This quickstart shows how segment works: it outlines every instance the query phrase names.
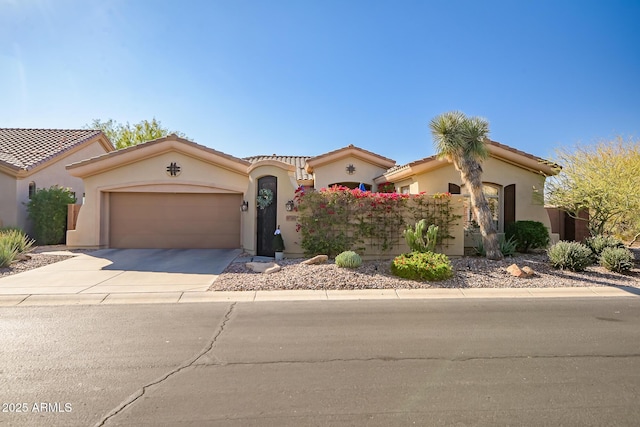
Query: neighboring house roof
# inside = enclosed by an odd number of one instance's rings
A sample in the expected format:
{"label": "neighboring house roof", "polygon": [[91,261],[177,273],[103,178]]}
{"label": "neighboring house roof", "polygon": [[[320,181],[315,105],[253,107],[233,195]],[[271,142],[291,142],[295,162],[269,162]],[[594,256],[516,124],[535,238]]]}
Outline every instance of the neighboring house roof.
{"label": "neighboring house roof", "polygon": [[76,148],[85,143],[100,139],[107,152],[115,149],[100,130],[72,130],[50,129],[28,129],[0,128],[0,165],[20,173],[29,171]]}
{"label": "neighboring house roof", "polygon": [[[489,140],[487,146],[490,156],[513,164],[536,173],[547,176],[556,175],[561,167],[553,162],[546,160],[525,152],[495,141]],[[439,160],[436,154],[406,164],[394,167],[388,170],[383,176],[376,178],[376,182],[381,182],[384,180],[396,180],[403,179],[411,175],[439,168],[448,164],[447,160]]]}
{"label": "neighboring house roof", "polygon": [[202,158],[211,160],[237,172],[246,173],[247,167],[252,164],[247,161],[177,136],[178,135],[172,134],[171,135],[124,148],[65,166],[73,176],[87,176],[96,172],[120,166],[125,162],[131,162],[135,161],[170,150],[177,150],[192,153]]}
{"label": "neighboring house roof", "polygon": [[246,157],[245,160],[254,163],[265,160],[273,160],[278,161],[292,165],[295,167],[295,177],[297,181],[313,181],[313,175],[308,173],[305,169],[306,161],[312,157],[306,156],[281,156],[275,155],[261,155]]}
{"label": "neighboring house roof", "polygon": [[328,152],[318,156],[307,159],[306,166],[306,171],[310,173],[313,172],[313,168],[328,163],[335,161],[348,156],[355,156],[378,166],[389,169],[394,166],[396,162],[393,160],[356,146],[352,145]]}

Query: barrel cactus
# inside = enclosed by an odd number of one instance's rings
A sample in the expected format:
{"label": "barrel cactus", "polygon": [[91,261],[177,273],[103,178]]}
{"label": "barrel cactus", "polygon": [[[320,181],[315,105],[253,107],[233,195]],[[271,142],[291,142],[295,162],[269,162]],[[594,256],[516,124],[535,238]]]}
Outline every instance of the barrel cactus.
{"label": "barrel cactus", "polygon": [[362,260],[360,256],[356,253],[352,251],[345,251],[336,256],[335,261],[336,265],[340,267],[353,268],[357,268],[362,264]]}

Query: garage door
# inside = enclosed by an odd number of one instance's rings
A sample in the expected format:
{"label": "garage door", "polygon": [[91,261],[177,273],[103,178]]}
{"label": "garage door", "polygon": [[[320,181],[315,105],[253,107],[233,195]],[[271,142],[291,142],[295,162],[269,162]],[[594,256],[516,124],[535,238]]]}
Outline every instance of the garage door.
{"label": "garage door", "polygon": [[110,212],[109,223],[110,247],[115,248],[240,248],[240,207],[242,199],[241,195],[231,194],[153,193],[110,193],[109,208]]}

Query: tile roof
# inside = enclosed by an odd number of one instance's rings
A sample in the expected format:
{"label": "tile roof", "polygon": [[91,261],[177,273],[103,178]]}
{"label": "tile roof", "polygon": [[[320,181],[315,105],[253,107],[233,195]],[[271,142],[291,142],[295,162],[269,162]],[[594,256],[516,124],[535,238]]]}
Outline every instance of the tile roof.
{"label": "tile roof", "polygon": [[76,146],[101,134],[101,130],[71,130],[49,129],[28,129],[0,128],[0,163],[12,169],[27,171],[71,149]]}
{"label": "tile roof", "polygon": [[98,162],[106,158],[111,158],[128,153],[146,149],[146,148],[172,140],[179,142],[216,155],[241,164],[249,165],[249,162],[245,159],[241,159],[206,146],[197,143],[174,134],[169,135],[134,145],[122,148],[87,159],[79,161],[67,166],[67,170],[88,164]]}
{"label": "tile roof", "polygon": [[322,154],[311,158],[313,161],[325,158],[338,153],[352,149],[359,151],[362,153],[375,157],[379,159],[384,163],[395,164],[396,162],[395,160],[388,158],[368,150],[350,144],[350,145],[331,151]]}
{"label": "tile roof", "polygon": [[305,167],[306,161],[312,157],[310,156],[280,156],[273,154],[275,155],[262,155],[246,157],[243,159],[250,161],[251,163],[255,163],[262,160],[274,160],[293,165],[296,169],[295,176],[296,174],[296,180],[313,180],[313,175],[306,172]]}
{"label": "tile roof", "polygon": [[[559,168],[560,166],[548,160],[540,158],[531,154],[525,152],[501,143],[489,139],[488,144],[509,151],[553,168]],[[419,159],[403,165],[399,165],[391,168],[386,172],[387,174],[395,172],[415,166],[421,164],[433,161],[438,159],[437,155],[433,155],[420,159]]]}

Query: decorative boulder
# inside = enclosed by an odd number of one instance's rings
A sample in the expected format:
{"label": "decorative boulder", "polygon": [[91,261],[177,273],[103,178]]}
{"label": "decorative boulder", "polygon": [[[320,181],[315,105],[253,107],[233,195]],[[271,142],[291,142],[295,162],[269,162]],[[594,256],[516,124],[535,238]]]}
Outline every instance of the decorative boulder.
{"label": "decorative boulder", "polygon": [[268,274],[280,271],[281,267],[277,264],[271,262],[267,263],[261,262],[249,262],[244,265],[248,268],[255,272]]}
{"label": "decorative boulder", "polygon": [[525,276],[526,277],[530,277],[534,275],[535,275],[535,271],[530,267],[529,266],[525,266],[521,269]]}
{"label": "decorative boulder", "polygon": [[315,264],[319,264],[324,263],[328,261],[328,256],[326,255],[318,255],[314,257],[304,261],[301,263],[304,264],[308,265]]}
{"label": "decorative boulder", "polygon": [[524,276],[524,274],[522,270],[515,264],[511,264],[507,269],[507,272],[511,274],[512,276],[516,277],[520,277]]}
{"label": "decorative boulder", "polygon": [[521,270],[516,264],[512,264],[507,268],[507,272],[511,274],[512,276],[517,277],[525,278],[533,276],[535,273],[533,269],[527,266],[524,266]]}

